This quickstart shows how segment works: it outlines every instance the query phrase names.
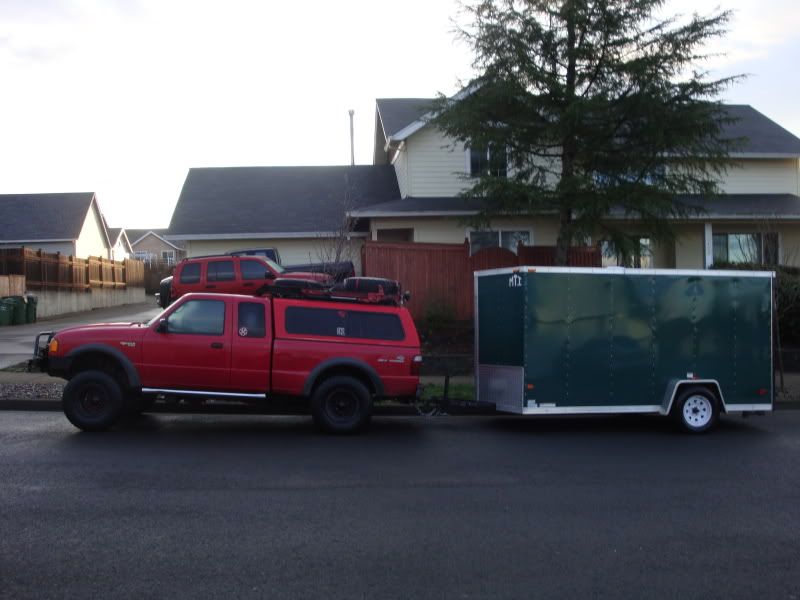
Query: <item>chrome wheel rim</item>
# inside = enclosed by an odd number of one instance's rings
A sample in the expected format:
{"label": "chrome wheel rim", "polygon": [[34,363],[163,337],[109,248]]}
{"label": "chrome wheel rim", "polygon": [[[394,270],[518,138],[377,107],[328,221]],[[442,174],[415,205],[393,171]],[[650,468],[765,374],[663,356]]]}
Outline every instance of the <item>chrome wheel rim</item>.
{"label": "chrome wheel rim", "polygon": [[711,421],[713,414],[713,407],[710,400],[705,396],[699,394],[690,396],[684,403],[682,411],[684,421],[691,427],[697,429],[707,426]]}

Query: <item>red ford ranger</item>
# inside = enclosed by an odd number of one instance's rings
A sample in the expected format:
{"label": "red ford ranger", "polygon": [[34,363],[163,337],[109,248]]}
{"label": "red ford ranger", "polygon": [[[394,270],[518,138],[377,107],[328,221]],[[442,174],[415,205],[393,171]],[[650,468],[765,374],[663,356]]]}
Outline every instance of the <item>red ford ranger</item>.
{"label": "red ford ranger", "polygon": [[174,275],[162,280],[158,300],[159,305],[164,308],[185,294],[193,292],[204,292],[246,294],[253,294],[266,283],[277,278],[288,279],[299,279],[324,283],[333,283],[331,276],[325,273],[303,272],[286,272],[284,268],[265,257],[216,255],[189,258],[182,261],[175,268]]}
{"label": "red ford ranger", "polygon": [[264,297],[226,294],[187,293],[148,323],[116,323],[75,327],[37,335],[32,366],[68,380],[63,393],[63,409],[69,421],[82,430],[102,430],[113,426],[125,413],[145,411],[158,396],[168,399],[233,399],[309,412],[320,429],[345,434],[367,425],[374,400],[384,398],[412,400],[419,392],[420,342],[412,319],[406,307],[368,304],[358,302]]}

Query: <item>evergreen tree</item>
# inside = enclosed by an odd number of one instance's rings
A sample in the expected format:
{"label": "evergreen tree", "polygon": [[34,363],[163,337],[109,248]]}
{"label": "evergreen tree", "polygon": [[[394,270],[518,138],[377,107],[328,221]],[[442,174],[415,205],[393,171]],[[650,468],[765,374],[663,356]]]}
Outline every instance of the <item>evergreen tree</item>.
{"label": "evergreen tree", "polygon": [[[481,223],[498,214],[529,215],[553,214],[559,217],[556,264],[566,265],[569,245],[597,232],[628,256],[639,251],[639,236],[660,240],[674,238],[670,220],[698,213],[697,205],[675,199],[680,195],[710,196],[718,192],[716,182],[730,164],[729,154],[741,140],[725,139],[723,129],[731,121],[715,98],[739,76],[713,79],[700,67],[708,56],[703,48],[709,40],[723,35],[731,12],[721,12],[708,16],[658,18],[663,0],[483,0],[465,7],[473,22],[458,33],[473,48],[476,76],[455,98],[438,97],[432,122],[450,137],[486,154],[487,163],[465,196],[482,199]],[[636,235],[627,234],[614,220],[603,219],[611,214],[636,221]]]}

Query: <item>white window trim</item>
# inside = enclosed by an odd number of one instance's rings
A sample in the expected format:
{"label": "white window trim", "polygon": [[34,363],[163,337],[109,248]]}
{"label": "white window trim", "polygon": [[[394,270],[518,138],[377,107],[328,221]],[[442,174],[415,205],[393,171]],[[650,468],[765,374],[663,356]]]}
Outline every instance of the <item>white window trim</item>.
{"label": "white window trim", "polygon": [[[522,226],[517,227],[509,226],[498,227],[500,228],[493,227],[485,228],[467,227],[465,231],[465,236],[467,240],[470,240],[470,233],[473,232],[528,232],[529,236],[529,243],[526,245],[533,246],[534,244],[534,233],[533,228],[526,228]],[[470,252],[472,255],[471,248],[471,241],[470,244]],[[499,245],[496,247],[503,247]]]}
{"label": "white window trim", "polygon": [[[477,175],[473,175],[471,171],[471,156],[470,158],[471,148],[465,144],[464,148],[465,158],[465,172],[468,177],[473,178]],[[512,170],[510,165],[508,163],[508,158],[506,161],[506,179],[510,178],[512,174]],[[487,148],[487,161],[489,161],[489,151]]]}

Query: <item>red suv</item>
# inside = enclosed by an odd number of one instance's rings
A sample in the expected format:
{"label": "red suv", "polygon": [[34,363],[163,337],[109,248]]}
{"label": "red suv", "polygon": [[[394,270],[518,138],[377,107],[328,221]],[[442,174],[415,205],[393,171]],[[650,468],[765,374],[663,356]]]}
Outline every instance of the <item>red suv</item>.
{"label": "red suv", "polygon": [[300,272],[286,272],[283,267],[264,257],[215,255],[184,259],[175,268],[174,275],[161,281],[161,291],[158,301],[161,306],[165,307],[187,293],[198,292],[253,294],[266,283],[277,278],[310,280],[322,283],[333,283],[331,276],[324,273]]}
{"label": "red suv", "polygon": [[[81,430],[101,430],[111,427],[124,413],[145,411],[154,400],[231,399],[294,412],[299,409],[310,411],[317,425],[327,431],[342,433],[357,431],[369,421],[373,402],[384,397],[412,401],[419,393],[420,343],[412,318],[405,307],[346,301],[192,293],[185,295],[148,323],[104,324],[77,327],[38,335],[31,365],[68,380],[63,393],[63,408],[68,419]],[[40,337],[48,337],[40,347]]]}

